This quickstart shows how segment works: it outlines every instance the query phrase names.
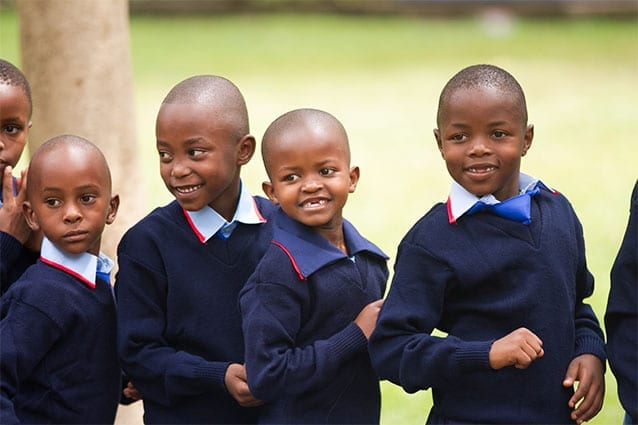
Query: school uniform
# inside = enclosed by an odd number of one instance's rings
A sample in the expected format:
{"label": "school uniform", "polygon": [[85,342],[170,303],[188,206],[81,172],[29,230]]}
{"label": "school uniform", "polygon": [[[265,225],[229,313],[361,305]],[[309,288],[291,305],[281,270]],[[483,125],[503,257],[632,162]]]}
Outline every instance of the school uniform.
{"label": "school uniform", "polygon": [[362,237],[347,220],[343,221],[344,235],[350,258],[310,228],[289,218],[279,209],[276,214],[273,241],[240,296],[246,351],[246,364],[249,387],[254,396],[266,402],[259,423],[286,424],[323,423],[349,424],[362,423],[378,423],[380,407],[379,382],[368,357],[366,336],[353,321],[365,305],[383,297],[388,276],[387,257],[380,249]]}
{"label": "school uniform", "polygon": [[274,207],[267,199],[252,196],[242,187],[235,218],[229,223],[208,206],[199,211],[185,211],[176,201],[156,209],[125,233],[118,247],[119,269],[115,285],[118,302],[118,336],[119,352],[124,371],[142,395],[144,404],[145,423],[255,423],[259,408],[242,408],[227,391],[224,382],[226,370],[231,363],[244,363],[244,349],[240,315],[237,300],[239,292],[268,246],[272,234],[267,220]]}
{"label": "school uniform", "polygon": [[[0,230],[0,295],[7,291],[10,285],[18,279],[27,268],[36,262],[40,254],[36,252],[29,251],[21,242],[11,235]],[[0,199],[0,209],[3,205],[2,199]]]}
{"label": "school uniform", "polygon": [[623,240],[611,270],[611,284],[605,316],[605,321],[608,339],[607,350],[610,365],[618,383],[618,393],[621,404],[630,418],[632,423],[638,423],[638,180],[632,192],[629,220]]}
{"label": "school uniform", "polygon": [[[529,217],[515,213],[508,218],[484,210],[483,206],[499,204],[492,195],[480,200],[454,182],[448,203],[438,203],[412,227],[400,243],[391,288],[370,341],[370,354],[375,368],[381,377],[400,385],[408,392],[432,388],[434,403],[429,423],[571,423],[568,401],[574,390],[561,386],[569,363],[578,355],[590,353],[605,361],[603,335],[593,309],[582,301],[593,293],[593,278],[586,266],[582,228],[567,198],[521,173],[521,190],[528,193],[512,199],[512,204],[526,204]],[[545,354],[526,369],[509,367],[494,371],[489,365],[490,344],[520,327],[526,327],[542,339]],[[435,328],[448,335],[443,337],[430,335]]]}
{"label": "school uniform", "polygon": [[42,243],[41,259],[23,274],[2,297],[0,309],[0,423],[113,424],[120,395],[120,368],[117,358],[115,304],[111,286],[102,276],[110,271],[113,264],[106,256],[97,257],[88,253],[74,255],[63,252],[45,238]]}

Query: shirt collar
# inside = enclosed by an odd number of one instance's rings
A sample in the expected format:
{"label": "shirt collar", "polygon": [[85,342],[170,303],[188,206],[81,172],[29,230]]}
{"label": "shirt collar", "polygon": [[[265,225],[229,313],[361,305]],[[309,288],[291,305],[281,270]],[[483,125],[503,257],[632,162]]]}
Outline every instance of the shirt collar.
{"label": "shirt collar", "polygon": [[[201,242],[204,243],[224,227],[239,222],[246,224],[259,224],[267,221],[261,214],[256,204],[254,199],[247,189],[241,183],[238,205],[232,220],[228,222],[216,211],[208,205],[201,209],[196,211],[183,210],[187,220],[191,228]],[[229,229],[231,233],[234,226]]]}
{"label": "shirt collar", "polygon": [[[325,266],[336,261],[349,257],[330,243],[311,228],[296,221],[287,216],[279,207],[275,214],[275,225],[273,231],[273,243],[281,248],[289,258],[300,279],[305,280],[313,273]],[[349,255],[353,257],[363,252],[367,252],[387,260],[389,257],[375,245],[360,235],[353,225],[343,218],[343,228],[345,241],[349,251]]]}
{"label": "shirt collar", "polygon": [[[447,207],[449,223],[453,224],[469,210],[473,206],[479,201],[489,205],[500,203],[500,201],[491,194],[479,197],[469,192],[462,186],[455,181],[452,184],[447,202]],[[520,172],[519,181],[519,193],[525,193],[539,187],[554,193],[555,191],[536,178]]]}
{"label": "shirt collar", "polygon": [[114,262],[108,257],[101,252],[99,257],[86,252],[79,254],[70,254],[60,249],[44,236],[41,247],[41,255],[40,260],[44,263],[63,271],[77,278],[89,287],[95,288],[96,284],[96,272],[110,273],[114,266]]}

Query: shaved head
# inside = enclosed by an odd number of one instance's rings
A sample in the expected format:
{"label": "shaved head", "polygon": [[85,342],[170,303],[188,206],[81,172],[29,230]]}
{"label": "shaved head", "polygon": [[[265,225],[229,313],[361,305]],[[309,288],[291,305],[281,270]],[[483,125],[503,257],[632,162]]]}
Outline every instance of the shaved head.
{"label": "shaved head", "polygon": [[494,65],[481,64],[471,66],[463,69],[451,78],[442,90],[439,100],[437,116],[437,126],[440,126],[441,121],[451,97],[459,90],[482,89],[492,88],[498,90],[505,95],[513,97],[517,102],[524,125],[527,125],[528,116],[524,93],[520,85],[514,77],[506,71]]}
{"label": "shaved head", "polygon": [[[61,135],[49,139],[38,148],[31,159],[29,167],[28,176],[29,180],[33,181],[41,178],[40,173],[43,164],[47,162],[50,154],[53,152],[66,152],[67,154],[72,151],[76,152],[80,152],[88,157],[89,155],[96,160],[95,162],[102,170],[105,174],[108,185],[108,191],[111,192],[111,174],[106,160],[103,154],[99,148],[88,140],[78,136],[70,135]],[[27,184],[27,195],[29,198],[33,195],[29,189],[35,190],[35,185]],[[63,167],[64,163],[59,165]]]}
{"label": "shaved head", "polygon": [[215,119],[221,119],[235,130],[239,139],[249,133],[249,122],[247,108],[244,98],[238,88],[229,80],[220,76],[208,75],[199,75],[185,79],[172,88],[163,101],[162,104],[198,104],[210,106],[215,112]]}
{"label": "shaved head", "polygon": [[32,111],[32,95],[30,86],[23,72],[11,63],[3,59],[0,59],[0,84],[3,84],[20,88],[24,93],[28,101],[29,109],[29,117],[31,117]]}
{"label": "shaved head", "polygon": [[344,141],[348,164],[350,161],[350,152],[347,134],[345,129],[340,121],[332,115],[324,111],[307,108],[295,110],[285,113],[272,122],[265,132],[262,141],[261,150],[264,163],[267,171],[269,167],[269,162],[271,150],[283,133],[299,128],[306,128],[321,131],[327,128],[330,128],[338,132],[342,137],[338,138]]}

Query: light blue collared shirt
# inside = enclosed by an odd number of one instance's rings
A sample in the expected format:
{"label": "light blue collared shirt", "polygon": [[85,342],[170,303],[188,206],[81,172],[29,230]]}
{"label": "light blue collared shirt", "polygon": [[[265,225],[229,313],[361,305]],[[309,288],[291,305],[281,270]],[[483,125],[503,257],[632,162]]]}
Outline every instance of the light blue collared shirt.
{"label": "light blue collared shirt", "polygon": [[114,266],[114,262],[102,252],[98,257],[87,252],[79,254],[70,254],[60,249],[44,236],[42,243],[40,260],[47,264],[64,271],[78,278],[84,283],[92,288],[96,287],[96,276],[97,272],[105,273],[107,274],[111,272]]}
{"label": "light blue collared shirt", "polygon": [[232,220],[228,222],[216,211],[208,205],[201,209],[196,211],[191,211],[183,210],[192,229],[197,236],[200,242],[204,243],[217,233],[220,232],[220,237],[227,239],[232,233],[238,222],[246,224],[259,224],[267,221],[260,213],[252,196],[242,183],[240,189],[240,193],[238,205]]}

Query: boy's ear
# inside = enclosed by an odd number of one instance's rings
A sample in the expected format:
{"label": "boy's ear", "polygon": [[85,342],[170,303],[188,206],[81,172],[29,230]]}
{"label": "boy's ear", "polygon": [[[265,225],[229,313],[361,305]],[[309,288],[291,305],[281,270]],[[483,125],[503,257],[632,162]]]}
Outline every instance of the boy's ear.
{"label": "boy's ear", "polygon": [[26,221],[31,230],[35,232],[40,230],[39,222],[38,222],[36,214],[31,206],[29,201],[24,201],[22,206],[23,208],[23,212]]}
{"label": "boy's ear", "polygon": [[248,163],[252,157],[255,152],[256,148],[256,141],[253,135],[247,134],[237,143],[237,157],[238,165],[244,165]]}
{"label": "boy's ear", "polygon": [[534,135],[534,128],[533,124],[529,124],[526,129],[525,133],[523,146],[522,151],[522,156],[525,156],[530,147],[531,147]]}
{"label": "boy's ear", "polygon": [[360,177],[360,170],[358,166],[354,166],[350,168],[349,177],[350,175],[350,182],[349,193],[353,193],[355,190]]}
{"label": "boy's ear", "polygon": [[443,143],[441,137],[440,131],[438,128],[434,128],[436,129],[433,129],[434,136],[436,140],[438,148],[440,152],[442,157],[445,159],[445,157],[443,151]]}
{"label": "boy's ear", "polygon": [[109,203],[109,210],[107,214],[106,220],[106,224],[112,224],[114,221],[119,207],[120,201],[119,195],[117,194],[113,196],[112,197]]}
{"label": "boy's ear", "polygon": [[280,204],[279,203],[275,194],[274,188],[271,182],[269,181],[264,181],[262,184],[262,189],[268,198],[276,205]]}

